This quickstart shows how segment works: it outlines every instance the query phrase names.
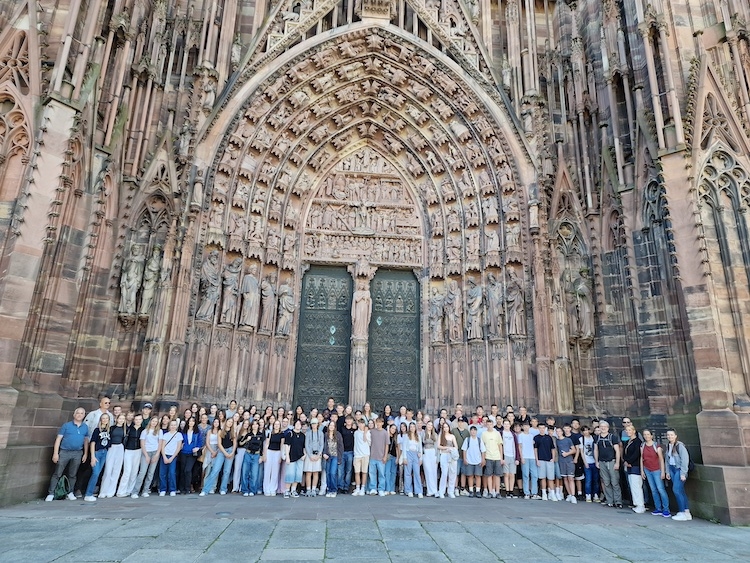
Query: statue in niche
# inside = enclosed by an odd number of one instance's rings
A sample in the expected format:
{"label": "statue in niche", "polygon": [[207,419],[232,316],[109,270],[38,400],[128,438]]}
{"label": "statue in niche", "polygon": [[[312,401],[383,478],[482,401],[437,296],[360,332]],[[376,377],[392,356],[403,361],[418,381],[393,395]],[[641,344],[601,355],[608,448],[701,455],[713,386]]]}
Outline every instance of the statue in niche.
{"label": "statue in niche", "polygon": [[229,265],[225,266],[223,274],[223,288],[222,307],[220,321],[222,323],[234,324],[236,316],[237,300],[239,288],[239,278],[242,268],[242,258],[238,257],[233,260]]}
{"label": "statue in niche", "polygon": [[250,240],[261,242],[263,239],[263,227],[262,218],[257,215],[252,215],[249,237]]}
{"label": "statue in niche", "polygon": [[446,320],[448,327],[448,334],[450,341],[454,342],[461,341],[463,333],[462,324],[463,303],[461,291],[456,280],[451,280],[445,297],[445,303],[444,307]]}
{"label": "statue in niche", "polygon": [[570,282],[571,274],[567,274],[568,281],[566,289],[566,301],[569,323],[570,336],[579,336],[585,338],[590,338],[593,334],[593,322],[592,289],[591,282],[588,276],[588,269],[584,268],[580,270],[580,275]]}
{"label": "statue in niche", "polygon": [[142,254],[143,250],[141,246],[134,243],[131,247],[131,253],[125,268],[123,270],[120,282],[121,294],[120,313],[133,314],[136,312],[136,299],[143,275],[145,257]]}
{"label": "statue in niche", "polygon": [[179,155],[182,157],[186,157],[189,152],[191,139],[193,134],[192,127],[189,121],[185,120],[180,131],[179,140]]}
{"label": "statue in niche", "polygon": [[520,234],[520,225],[516,224],[507,227],[506,232],[506,240],[507,248],[510,249],[518,248],[519,244]]}
{"label": "statue in niche", "polygon": [[494,274],[490,273],[488,276],[487,301],[488,321],[488,332],[490,336],[501,336],[502,319],[503,311],[502,302],[503,298],[501,285]]}
{"label": "statue in niche", "polygon": [[367,281],[361,279],[357,281],[357,286],[352,298],[352,308],[351,312],[352,324],[352,338],[367,338],[372,311],[372,301],[370,292]]}
{"label": "statue in niche", "polygon": [[467,280],[469,287],[467,294],[467,331],[469,340],[483,339],[483,290],[481,286],[477,285],[473,277],[469,276]]}
{"label": "statue in niche", "polygon": [[296,307],[291,277],[288,277],[284,283],[279,287],[278,294],[278,309],[279,309],[277,326],[276,330],[276,334],[280,336],[288,336],[291,331],[293,317]]}
{"label": "statue in niche", "polygon": [[496,229],[488,229],[485,236],[486,254],[496,253],[499,252],[499,238]]}
{"label": "statue in niche", "polygon": [[247,184],[241,181],[238,185],[236,190],[233,196],[232,203],[235,206],[244,209],[246,208],[249,196],[249,192],[250,188]]}
{"label": "statue in niche", "polygon": [[443,264],[443,250],[442,243],[440,239],[433,239],[430,244],[430,261],[431,267],[436,267]]}
{"label": "statue in niche", "polygon": [[140,315],[148,315],[153,304],[156,286],[159,276],[161,261],[161,247],[157,245],[152,249],[152,254],[145,266],[143,278],[143,286],[140,311]]}
{"label": "statue in niche", "polygon": [[260,303],[259,286],[257,275],[258,268],[256,264],[251,265],[243,279],[241,287],[242,301],[242,305],[239,322],[240,326],[247,326],[256,329],[258,320]]}
{"label": "statue in niche", "polygon": [[470,16],[472,23],[477,24],[479,20],[480,13],[479,0],[467,0],[467,5]]}
{"label": "statue in niche", "polygon": [[265,277],[261,283],[261,317],[259,330],[270,332],[272,331],[276,310],[276,275],[272,272]]}
{"label": "statue in niche", "polygon": [[239,213],[234,211],[230,213],[229,230],[229,234],[234,237],[244,238],[246,234],[247,228],[247,223],[245,218],[244,213]]}
{"label": "statue in niche", "polygon": [[211,78],[206,77],[204,81],[202,90],[203,92],[203,98],[202,107],[204,111],[210,111],[213,107],[215,102],[216,96],[216,86]]}
{"label": "statue in niche", "polygon": [[429,305],[430,338],[433,343],[442,343],[444,340],[444,322],[445,310],[444,312],[445,297],[438,289],[437,287],[433,287]]}
{"label": "statue in niche", "polygon": [[218,263],[219,259],[219,254],[218,250],[212,250],[202,267],[199,285],[200,306],[196,314],[196,320],[213,321],[215,307],[218,301],[220,293],[221,275]]}
{"label": "statue in niche", "polygon": [[496,201],[494,196],[486,199],[484,203],[485,221],[486,224],[494,223],[498,223],[499,218],[498,215],[498,209]]}
{"label": "statue in niche", "polygon": [[508,320],[508,332],[512,335],[525,335],[525,304],[524,306],[525,296],[523,287],[515,271],[511,269],[509,272],[509,279],[506,290],[506,297]]}
{"label": "statue in niche", "polygon": [[225,206],[223,202],[218,202],[214,207],[211,214],[209,222],[209,228],[221,231],[223,226],[223,218]]}

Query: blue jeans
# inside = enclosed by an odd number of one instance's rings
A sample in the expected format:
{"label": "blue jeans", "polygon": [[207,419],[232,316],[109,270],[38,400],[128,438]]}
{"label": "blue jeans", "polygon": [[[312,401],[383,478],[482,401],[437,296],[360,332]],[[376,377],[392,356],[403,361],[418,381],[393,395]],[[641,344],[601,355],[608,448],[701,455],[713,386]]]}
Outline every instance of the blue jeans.
{"label": "blue jeans", "polygon": [[95,457],[97,461],[96,465],[92,469],[92,474],[86,489],[85,496],[93,496],[94,491],[99,477],[104,467],[108,450],[103,449],[95,452]]}
{"label": "blue jeans", "polygon": [[[219,448],[217,456],[215,457],[211,466],[211,470],[204,483],[203,492],[207,494],[213,491],[215,488],[219,473],[222,472],[222,477],[220,491],[226,492],[232,467],[233,458],[227,458]],[[228,454],[232,454],[233,448],[230,447],[226,450]]]}
{"label": "blue jeans", "polygon": [[385,492],[386,488],[385,481],[385,463],[381,460],[376,460],[370,459],[369,463],[368,482],[369,490],[372,491],[376,489],[376,482],[378,492]]}
{"label": "blue jeans", "polygon": [[656,511],[669,511],[669,501],[663,479],[661,477],[661,471],[659,470],[651,471],[644,468],[644,473],[646,476],[652,495]]}
{"label": "blue jeans", "polygon": [[341,464],[339,466],[339,473],[338,484],[341,491],[348,492],[351,483],[354,452],[352,451],[344,451]]}
{"label": "blue jeans", "polygon": [[258,464],[258,473],[256,478],[256,482],[254,484],[256,494],[259,494],[263,492],[263,484],[264,474],[265,462],[263,462]]}
{"label": "blue jeans", "polygon": [[538,495],[538,472],[535,458],[525,458],[524,462],[521,466],[522,470],[522,482],[524,495]]}
{"label": "blue jeans", "polygon": [[176,480],[177,466],[177,456],[168,464],[164,462],[163,455],[159,466],[159,470],[160,492],[172,492],[177,490]]}
{"label": "blue jeans", "polygon": [[396,489],[395,486],[397,470],[398,469],[396,461],[396,457],[389,455],[385,468],[385,475],[386,491],[391,492],[395,492]]}
{"label": "blue jeans", "polygon": [[585,494],[590,495],[599,494],[599,485],[600,479],[599,474],[599,470],[594,463],[590,463],[588,468],[584,467],[585,485]]}
{"label": "blue jeans", "polygon": [[684,483],[680,478],[680,467],[670,465],[668,468],[672,483],[672,490],[677,502],[678,512],[683,512],[689,509],[688,500],[687,496],[685,492]]}
{"label": "blue jeans", "polygon": [[339,467],[338,458],[334,456],[328,459],[326,465],[326,487],[327,493],[336,493],[337,491]]}
{"label": "blue jeans", "polygon": [[257,494],[258,492],[257,484],[258,480],[260,454],[253,454],[246,452],[244,456],[242,464],[241,491],[243,493],[250,493]]}
{"label": "blue jeans", "polygon": [[420,472],[419,456],[416,452],[408,451],[406,453],[406,461],[404,481],[405,481],[405,492],[408,494],[413,493],[422,494],[423,490]]}

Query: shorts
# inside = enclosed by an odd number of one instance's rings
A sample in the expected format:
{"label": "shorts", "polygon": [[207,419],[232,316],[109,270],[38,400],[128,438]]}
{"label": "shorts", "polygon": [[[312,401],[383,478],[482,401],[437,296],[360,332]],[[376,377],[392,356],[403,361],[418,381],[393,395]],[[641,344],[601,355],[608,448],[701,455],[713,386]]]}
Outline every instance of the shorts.
{"label": "shorts", "polygon": [[486,462],[484,474],[486,476],[499,476],[503,474],[503,468],[501,460],[491,460],[487,459]]}
{"label": "shorts", "polygon": [[504,458],[505,464],[503,467],[503,474],[507,474],[514,475],[516,472],[515,457],[505,456]]}
{"label": "shorts", "polygon": [[482,468],[481,464],[472,465],[470,464],[464,464],[463,469],[464,473],[463,474],[467,476],[482,476]]}
{"label": "shorts", "polygon": [[555,479],[555,463],[552,461],[542,461],[540,460],[538,468],[538,479],[548,479],[552,480]]}
{"label": "shorts", "polygon": [[[560,479],[562,475],[561,471],[560,470],[559,459],[557,459],[559,460],[554,462],[554,471],[555,479]],[[548,479],[550,478],[549,476]]]}
{"label": "shorts", "polygon": [[302,481],[303,471],[303,461],[304,460],[300,459],[294,462],[287,462],[286,466],[285,477],[285,483],[289,484],[294,483],[299,483]]}
{"label": "shorts", "polygon": [[559,461],[558,464],[561,476],[562,477],[572,477],[575,472],[575,465],[571,458],[564,458]]}
{"label": "shorts", "polygon": [[364,457],[355,457],[353,460],[353,469],[354,473],[369,473],[369,461],[370,459],[368,455]]}

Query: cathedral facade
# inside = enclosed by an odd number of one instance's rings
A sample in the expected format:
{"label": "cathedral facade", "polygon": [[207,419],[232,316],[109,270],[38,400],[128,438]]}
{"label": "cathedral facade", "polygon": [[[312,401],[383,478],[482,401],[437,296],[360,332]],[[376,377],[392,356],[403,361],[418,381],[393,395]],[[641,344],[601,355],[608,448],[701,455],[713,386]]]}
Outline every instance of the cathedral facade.
{"label": "cathedral facade", "polygon": [[512,404],[564,416],[630,416],[659,428],[675,425],[698,459],[695,512],[726,522],[750,523],[750,343],[750,224],[746,212],[750,195],[750,5],[747,0],[259,0],[6,0],[0,4],[0,379],[0,486],[4,503],[34,497],[45,484],[55,430],[77,404],[92,406],[104,391],[118,403],[177,402],[320,405],[326,399],[437,410],[455,404]]}

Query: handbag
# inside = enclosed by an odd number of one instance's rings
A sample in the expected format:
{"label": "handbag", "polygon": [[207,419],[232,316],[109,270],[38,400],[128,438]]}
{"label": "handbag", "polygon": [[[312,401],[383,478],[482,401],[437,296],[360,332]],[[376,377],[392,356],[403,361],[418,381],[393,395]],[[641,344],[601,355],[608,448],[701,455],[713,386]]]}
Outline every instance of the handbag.
{"label": "handbag", "polygon": [[202,447],[200,452],[197,458],[197,461],[202,463],[204,460],[205,456],[205,452],[206,446]]}

